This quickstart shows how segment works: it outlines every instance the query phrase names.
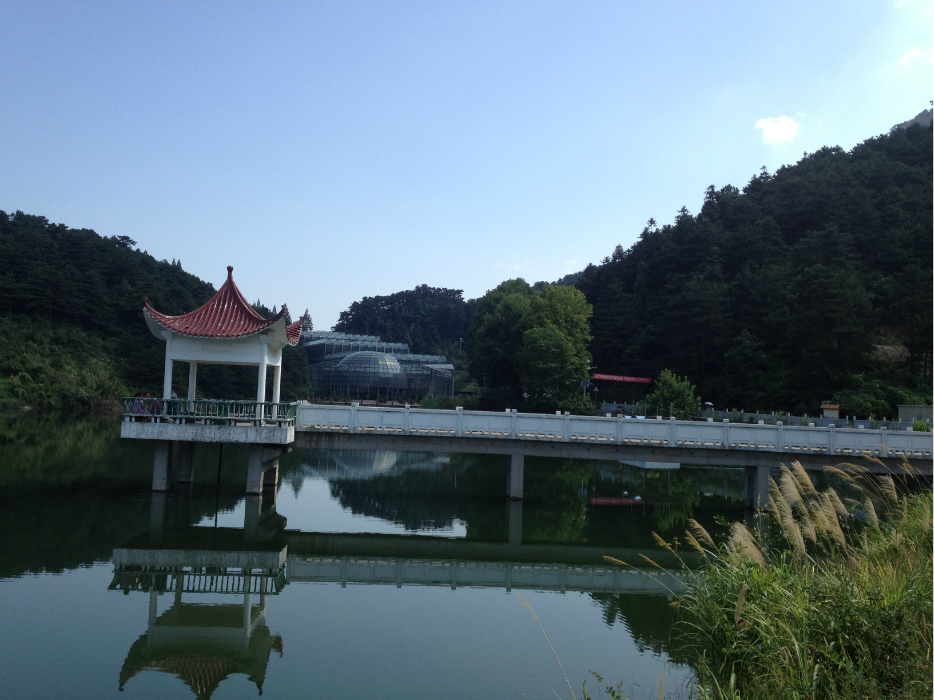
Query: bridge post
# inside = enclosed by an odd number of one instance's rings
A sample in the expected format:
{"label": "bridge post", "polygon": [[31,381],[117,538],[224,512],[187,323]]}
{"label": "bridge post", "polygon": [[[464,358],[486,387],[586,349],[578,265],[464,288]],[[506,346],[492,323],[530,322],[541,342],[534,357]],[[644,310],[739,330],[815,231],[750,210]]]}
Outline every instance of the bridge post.
{"label": "bridge post", "polygon": [[275,457],[268,465],[263,474],[263,487],[275,489],[278,484],[278,479],[279,459]]}
{"label": "bridge post", "polygon": [[250,445],[248,457],[248,470],[246,488],[247,494],[260,494],[262,490],[263,469],[262,465],[263,449],[263,445]]}
{"label": "bridge post", "polygon": [[764,509],[768,507],[769,503],[769,467],[765,466],[745,466],[745,482],[744,505],[749,508]]}
{"label": "bridge post", "polygon": [[195,442],[179,442],[179,469],[177,481],[180,484],[190,484],[193,480],[194,454],[195,446]]}
{"label": "bridge post", "polygon": [[507,487],[507,494],[510,499],[515,500],[519,500],[523,499],[524,483],[524,455],[520,454],[511,454],[508,474]]}
{"label": "bridge post", "polygon": [[246,543],[254,543],[259,539],[258,530],[259,517],[262,510],[262,495],[256,495],[248,494],[245,499],[244,506],[244,539]]}
{"label": "bridge post", "polygon": [[522,545],[522,517],[523,505],[522,501],[510,501],[508,515],[508,544],[513,545]]}
{"label": "bridge post", "polygon": [[153,470],[152,491],[159,492],[163,492],[168,490],[169,472],[169,463],[171,455],[172,442],[167,440],[159,440],[155,442],[155,449]]}

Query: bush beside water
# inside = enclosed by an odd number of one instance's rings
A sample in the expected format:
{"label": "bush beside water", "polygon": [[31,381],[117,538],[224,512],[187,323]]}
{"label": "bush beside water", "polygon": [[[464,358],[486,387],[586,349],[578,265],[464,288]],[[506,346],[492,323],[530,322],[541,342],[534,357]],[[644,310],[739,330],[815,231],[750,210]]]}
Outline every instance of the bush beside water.
{"label": "bush beside water", "polygon": [[678,603],[683,614],[675,633],[693,659],[698,683],[692,694],[705,698],[930,698],[932,694],[932,510],[932,493],[902,494],[891,475],[875,476],[860,468],[848,473],[829,468],[852,489],[855,498],[841,498],[832,487],[818,493],[804,469],[796,462],[791,469],[782,467],[778,483],[771,481],[771,509],[761,513],[753,530],[734,522],[728,543],[717,548],[705,530],[692,520],[687,542],[705,554],[706,564],[691,580],[687,592]]}

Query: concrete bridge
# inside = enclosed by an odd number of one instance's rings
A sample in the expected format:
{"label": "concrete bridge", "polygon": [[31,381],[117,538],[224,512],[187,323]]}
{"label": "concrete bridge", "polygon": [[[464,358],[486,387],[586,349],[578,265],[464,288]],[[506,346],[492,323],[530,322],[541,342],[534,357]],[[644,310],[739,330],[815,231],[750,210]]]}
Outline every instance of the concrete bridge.
{"label": "concrete bridge", "polygon": [[[171,441],[180,441],[180,482],[191,481],[191,458],[194,442],[235,442],[251,444],[247,493],[259,493],[264,484],[277,483],[278,457],[289,447],[501,454],[511,457],[506,494],[513,499],[523,499],[524,456],[612,460],[617,461],[707,464],[745,468],[747,484],[745,502],[752,507],[767,505],[769,470],[798,459],[807,470],[860,461],[876,471],[932,476],[932,434],[919,432],[797,426],[740,424],[617,417],[523,414],[511,409],[501,413],[477,411],[319,405],[306,403],[265,405],[254,402],[226,402],[241,404],[236,411],[219,412],[214,402],[164,400],[143,415],[128,405],[121,431],[122,437],[157,440],[153,490],[168,489],[168,458]],[[210,411],[198,409],[198,404],[211,404]]]}

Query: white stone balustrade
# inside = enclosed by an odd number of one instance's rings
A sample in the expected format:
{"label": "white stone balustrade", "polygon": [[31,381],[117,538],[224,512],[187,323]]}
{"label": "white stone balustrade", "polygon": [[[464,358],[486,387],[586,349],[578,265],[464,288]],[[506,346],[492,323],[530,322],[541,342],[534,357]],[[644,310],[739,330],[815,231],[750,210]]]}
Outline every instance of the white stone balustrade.
{"label": "white stone balustrade", "polygon": [[500,413],[474,411],[352,406],[328,406],[302,403],[298,407],[295,426],[296,432],[437,436],[545,442],[583,443],[634,446],[751,451],[790,454],[893,458],[931,459],[932,455],[932,434],[922,432],[721,423],[689,421],[560,415],[522,414],[511,411]]}

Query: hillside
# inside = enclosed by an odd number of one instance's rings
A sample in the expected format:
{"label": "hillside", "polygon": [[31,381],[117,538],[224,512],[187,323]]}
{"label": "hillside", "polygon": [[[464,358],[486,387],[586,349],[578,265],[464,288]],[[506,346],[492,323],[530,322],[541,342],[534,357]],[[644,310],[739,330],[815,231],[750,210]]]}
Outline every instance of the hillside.
{"label": "hillside", "polygon": [[[55,407],[95,407],[125,393],[161,392],[165,345],[150,334],[141,314],[143,298],[148,298],[155,308],[170,314],[184,313],[206,302],[215,292],[213,286],[184,271],[180,261],[158,261],[146,252],[135,250],[135,242],[126,237],[102,237],[93,231],[50,223],[45,217],[0,211],[0,400]],[[255,372],[248,368],[207,366],[199,374],[199,394],[213,397],[250,398],[255,397]],[[177,362],[175,386],[184,386],[188,369]],[[303,381],[286,370],[283,395],[290,393],[286,385]]]}
{"label": "hillside", "polygon": [[459,348],[461,338],[466,339],[467,331],[473,312],[474,304],[463,300],[463,291],[419,285],[414,289],[385,296],[365,297],[360,302],[355,302],[341,314],[333,329],[348,333],[380,336],[384,341],[407,343],[413,353],[434,354],[447,354]]}
{"label": "hillside", "polygon": [[[666,367],[695,381],[702,396],[720,407],[814,412],[822,401],[837,399],[849,414],[893,415],[895,403],[931,402],[932,294],[932,130],[930,124],[908,126],[866,141],[849,151],[826,147],[770,174],[764,170],[740,190],[732,186],[708,189],[702,209],[695,217],[683,208],[672,224],[659,227],[651,220],[629,250],[619,247],[599,265],[588,267],[577,284],[594,308],[592,354],[601,372],[655,376]],[[601,396],[629,397],[629,390],[606,386]]]}

